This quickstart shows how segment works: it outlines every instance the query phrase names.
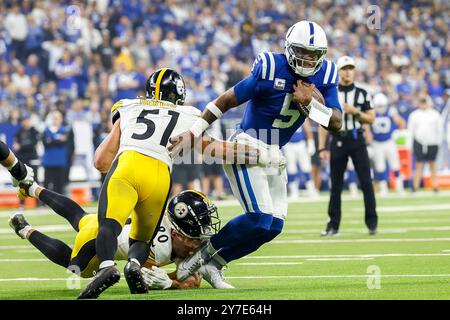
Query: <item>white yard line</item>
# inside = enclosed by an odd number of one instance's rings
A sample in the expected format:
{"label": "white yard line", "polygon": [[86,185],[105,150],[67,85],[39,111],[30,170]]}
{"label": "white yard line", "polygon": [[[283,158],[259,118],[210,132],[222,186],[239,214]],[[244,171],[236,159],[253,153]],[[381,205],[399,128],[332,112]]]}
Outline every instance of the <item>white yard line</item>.
{"label": "white yard line", "polygon": [[235,263],[235,265],[249,266],[253,266],[258,265],[260,266],[265,265],[269,266],[284,265],[299,265],[304,263],[302,262],[253,262],[243,262],[239,263]]}
{"label": "white yard line", "polygon": [[310,261],[351,261],[368,260],[373,260],[373,258],[364,258],[360,257],[362,258],[310,258],[305,260]]}
{"label": "white yard line", "polygon": [[[69,225],[65,224],[63,225],[59,224],[57,225],[47,225],[37,226],[36,229],[42,232],[61,231],[74,231],[72,227]],[[10,228],[0,228],[0,234],[7,234],[14,233],[14,231]]]}
{"label": "white yard line", "polygon": [[[347,275],[297,275],[275,276],[228,276],[227,279],[254,279],[258,280],[271,279],[312,279],[335,278],[366,278],[373,275],[367,274]],[[450,274],[381,274],[380,277],[383,278],[432,278],[436,277],[449,278]],[[0,279],[0,282],[18,282],[23,281],[27,282],[38,281],[67,281],[71,279],[70,277],[66,278],[39,278],[31,277],[29,278],[6,278]],[[79,279],[87,281],[91,279],[83,279]]]}
{"label": "white yard line", "polygon": [[[325,258],[374,258],[383,257],[381,258],[388,257],[431,257],[450,256],[450,253],[389,253],[387,254],[348,254],[326,255],[328,254],[320,255],[290,255],[268,256],[248,256],[241,258],[241,260],[248,259],[262,259],[266,260],[273,259],[302,259]],[[450,250],[442,250],[445,252],[450,252]]]}
{"label": "white yard line", "polygon": [[343,239],[339,240],[335,239],[317,240],[302,240],[298,239],[286,240],[275,240],[269,243],[272,244],[294,244],[296,243],[311,244],[344,243],[369,243],[374,242],[372,243],[379,242],[429,242],[446,241],[450,241],[450,238],[412,238],[408,239],[408,238],[404,239],[390,238],[371,238],[369,239]]}
{"label": "white yard line", "polygon": [[50,260],[48,259],[43,258],[40,258],[36,259],[0,259],[0,263],[5,262],[50,262]]}
{"label": "white yard line", "polygon": [[[383,234],[394,233],[392,234],[400,233],[404,233],[418,231],[450,231],[450,226],[439,226],[437,227],[416,227],[394,228],[380,228],[379,233]],[[318,234],[321,230],[320,231],[308,229],[287,229],[282,231],[282,234]],[[360,233],[367,234],[367,229],[361,228],[343,228],[343,234],[348,235],[349,233],[353,233],[357,234]],[[289,225],[289,223],[286,224]]]}

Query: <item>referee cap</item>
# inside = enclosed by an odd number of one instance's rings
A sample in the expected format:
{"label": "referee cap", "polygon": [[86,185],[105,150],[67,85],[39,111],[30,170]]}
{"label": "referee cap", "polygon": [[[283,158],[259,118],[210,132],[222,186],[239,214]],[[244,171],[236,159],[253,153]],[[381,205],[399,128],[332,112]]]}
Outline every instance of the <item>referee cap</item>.
{"label": "referee cap", "polygon": [[343,67],[350,66],[355,67],[355,62],[353,58],[349,56],[343,56],[338,59],[337,64],[338,70],[342,69]]}

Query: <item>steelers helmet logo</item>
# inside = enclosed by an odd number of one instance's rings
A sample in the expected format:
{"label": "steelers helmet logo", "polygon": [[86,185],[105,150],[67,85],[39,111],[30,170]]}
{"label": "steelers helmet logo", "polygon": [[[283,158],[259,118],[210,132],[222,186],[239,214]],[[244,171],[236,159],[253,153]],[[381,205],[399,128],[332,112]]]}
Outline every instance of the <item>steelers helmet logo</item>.
{"label": "steelers helmet logo", "polygon": [[174,213],[177,218],[182,219],[188,214],[189,210],[187,206],[184,202],[179,202],[181,203],[177,203],[174,208]]}
{"label": "steelers helmet logo", "polygon": [[177,93],[180,95],[183,95],[185,90],[184,84],[182,80],[181,79],[177,79],[176,84]]}

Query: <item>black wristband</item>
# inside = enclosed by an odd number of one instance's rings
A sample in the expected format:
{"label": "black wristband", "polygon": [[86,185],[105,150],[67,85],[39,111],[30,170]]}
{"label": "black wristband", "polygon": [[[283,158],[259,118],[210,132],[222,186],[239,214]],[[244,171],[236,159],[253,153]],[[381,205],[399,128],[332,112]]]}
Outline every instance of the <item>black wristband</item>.
{"label": "black wristband", "polygon": [[323,151],[328,151],[328,149],[326,148],[322,148],[318,150],[318,154],[319,153]]}

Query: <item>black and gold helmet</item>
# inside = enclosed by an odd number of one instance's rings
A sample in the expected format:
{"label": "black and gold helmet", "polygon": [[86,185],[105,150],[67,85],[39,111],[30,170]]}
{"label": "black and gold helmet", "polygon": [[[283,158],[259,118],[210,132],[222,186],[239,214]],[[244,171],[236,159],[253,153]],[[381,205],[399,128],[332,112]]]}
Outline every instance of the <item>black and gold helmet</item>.
{"label": "black and gold helmet", "polygon": [[168,101],[174,104],[179,105],[183,105],[185,100],[186,93],[184,80],[179,73],[172,69],[167,68],[163,68],[156,71],[147,79],[146,84],[146,96],[151,99],[164,101]]}
{"label": "black and gold helmet", "polygon": [[208,238],[217,233],[220,228],[220,221],[216,207],[205,195],[200,192],[192,190],[186,190],[181,192],[170,200],[167,209],[168,217],[175,229],[184,235],[190,238],[203,239]]}

